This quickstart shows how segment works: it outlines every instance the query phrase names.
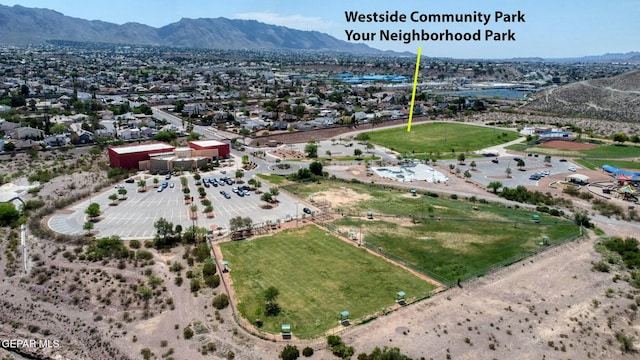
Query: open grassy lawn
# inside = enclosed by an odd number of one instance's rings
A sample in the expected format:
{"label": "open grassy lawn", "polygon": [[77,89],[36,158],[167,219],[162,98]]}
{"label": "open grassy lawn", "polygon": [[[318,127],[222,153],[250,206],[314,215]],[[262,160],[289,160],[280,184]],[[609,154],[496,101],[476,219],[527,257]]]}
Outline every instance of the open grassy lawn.
{"label": "open grassy lawn", "polygon": [[[288,230],[269,236],[248,241],[220,243],[224,259],[228,261],[239,310],[244,318],[253,323],[259,318],[264,322],[262,330],[278,334],[281,324],[290,324],[295,336],[306,338],[316,337],[337,326],[340,312],[348,310],[352,319],[362,318],[394,304],[396,291],[405,291],[408,298],[419,298],[427,295],[435,287],[405,270],[350,244],[344,242],[314,226],[307,226]],[[264,315],[263,291],[272,285],[280,291],[276,301],[282,310],[278,316],[270,317]]]}
{"label": "open grassy lawn", "polygon": [[[631,145],[607,144],[586,150],[567,150],[541,146],[528,146],[525,144],[518,144],[507,147],[511,150],[526,152],[531,152],[561,157],[582,158],[589,160],[594,159],[603,160],[610,159],[614,160],[619,159],[627,159],[640,158],[640,147]],[[603,164],[607,164],[606,160]]]}
{"label": "open grassy lawn", "polygon": [[257,178],[258,177],[274,185],[282,185],[288,182],[288,181],[285,176],[278,175],[272,174],[257,174]]}
{"label": "open grassy lawn", "polygon": [[636,170],[640,169],[640,162],[636,161],[627,161],[611,159],[604,159],[587,158],[583,159],[576,159],[575,162],[585,167],[593,170],[600,169],[605,165],[613,166],[619,169]]}
{"label": "open grassy lawn", "polygon": [[435,123],[420,124],[412,126],[411,132],[407,132],[406,126],[370,132],[370,141],[375,144],[381,145],[401,153],[431,153],[436,154],[440,153],[443,158],[452,153],[468,152],[511,141],[519,137],[516,132],[458,123]]}
{"label": "open grassy lawn", "polygon": [[[548,236],[550,244],[566,240],[578,234],[579,230],[570,220],[540,214],[540,224],[532,223],[533,212],[508,208],[500,204],[473,202],[465,200],[454,200],[424,196],[412,197],[407,191],[389,190],[363,184],[337,183],[326,181],[321,184],[299,184],[287,186],[286,189],[301,196],[320,193],[346,187],[359,194],[370,194],[370,198],[340,206],[337,210],[346,216],[329,225],[348,235],[350,229],[362,229],[365,245],[373,249],[380,249],[387,256],[405,262],[417,270],[447,283],[480,275],[498,265],[512,262],[542,249],[540,245],[543,236]],[[366,219],[367,210],[375,212],[373,221]]]}

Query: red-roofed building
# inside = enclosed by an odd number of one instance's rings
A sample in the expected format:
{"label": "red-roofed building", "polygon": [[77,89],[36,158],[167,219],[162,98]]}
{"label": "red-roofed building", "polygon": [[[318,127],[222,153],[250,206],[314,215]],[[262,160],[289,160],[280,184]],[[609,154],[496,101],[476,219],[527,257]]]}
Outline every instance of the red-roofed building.
{"label": "red-roofed building", "polygon": [[146,143],[148,144],[130,145],[111,147],[108,148],[110,166],[114,168],[135,169],[139,169],[139,162],[142,161],[149,160],[151,154],[172,153],[175,149],[175,147],[164,143]]}
{"label": "red-roofed building", "polygon": [[215,156],[222,158],[228,158],[230,153],[230,144],[216,140],[200,140],[198,141],[189,141],[189,147],[196,150],[216,150],[212,153],[217,154],[211,157],[215,159]]}

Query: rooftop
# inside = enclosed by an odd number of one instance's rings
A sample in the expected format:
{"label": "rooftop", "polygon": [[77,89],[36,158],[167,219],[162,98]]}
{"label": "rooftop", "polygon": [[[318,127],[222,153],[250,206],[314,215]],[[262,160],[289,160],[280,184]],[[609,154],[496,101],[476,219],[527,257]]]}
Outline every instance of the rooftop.
{"label": "rooftop", "polygon": [[138,145],[126,146],[110,147],[111,150],[118,154],[125,154],[142,152],[160,150],[173,151],[176,147],[163,143],[150,143],[148,144],[142,144]]}
{"label": "rooftop", "polygon": [[207,147],[224,145],[227,143],[222,142],[217,140],[209,139],[210,140],[205,140],[193,141],[189,142],[195,145],[203,147]]}

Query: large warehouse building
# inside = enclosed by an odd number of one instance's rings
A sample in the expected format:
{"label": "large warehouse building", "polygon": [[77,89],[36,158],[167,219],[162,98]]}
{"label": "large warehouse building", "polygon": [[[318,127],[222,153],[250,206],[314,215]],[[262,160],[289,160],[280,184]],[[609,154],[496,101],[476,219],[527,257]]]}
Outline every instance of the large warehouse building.
{"label": "large warehouse building", "polygon": [[175,149],[175,147],[164,143],[147,143],[149,144],[129,145],[113,147],[109,147],[108,150],[110,166],[114,168],[135,169],[139,169],[139,163],[150,159],[150,155],[155,154],[171,154]]}
{"label": "large warehouse building", "polygon": [[189,147],[185,148],[176,148],[170,145],[162,143],[153,143],[112,147],[108,148],[111,167],[118,168],[146,170],[170,171],[174,168],[180,168],[184,170],[189,170],[195,167],[200,167],[208,162],[220,159],[228,158],[230,154],[230,148],[229,144],[215,140],[189,141]]}

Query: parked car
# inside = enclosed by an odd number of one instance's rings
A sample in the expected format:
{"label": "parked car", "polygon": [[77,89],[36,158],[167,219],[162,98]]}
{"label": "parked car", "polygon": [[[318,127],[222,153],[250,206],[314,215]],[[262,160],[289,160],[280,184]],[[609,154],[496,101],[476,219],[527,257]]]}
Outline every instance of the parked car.
{"label": "parked car", "polygon": [[310,209],[306,207],[304,209],[303,207],[303,212],[306,214],[310,214],[312,213],[311,209]]}
{"label": "parked car", "polygon": [[492,159],[491,162],[497,164],[499,163],[499,161],[496,157],[496,159]]}
{"label": "parked car", "polygon": [[124,181],[127,183],[133,183],[136,181],[132,178],[128,178]]}
{"label": "parked car", "polygon": [[572,172],[576,172],[578,170],[574,167],[569,167],[568,170]]}
{"label": "parked car", "polygon": [[529,179],[532,180],[539,180],[541,178],[540,175],[534,174],[530,176]]}
{"label": "parked car", "polygon": [[174,188],[174,183],[170,183],[170,187],[169,185],[170,188]]}

